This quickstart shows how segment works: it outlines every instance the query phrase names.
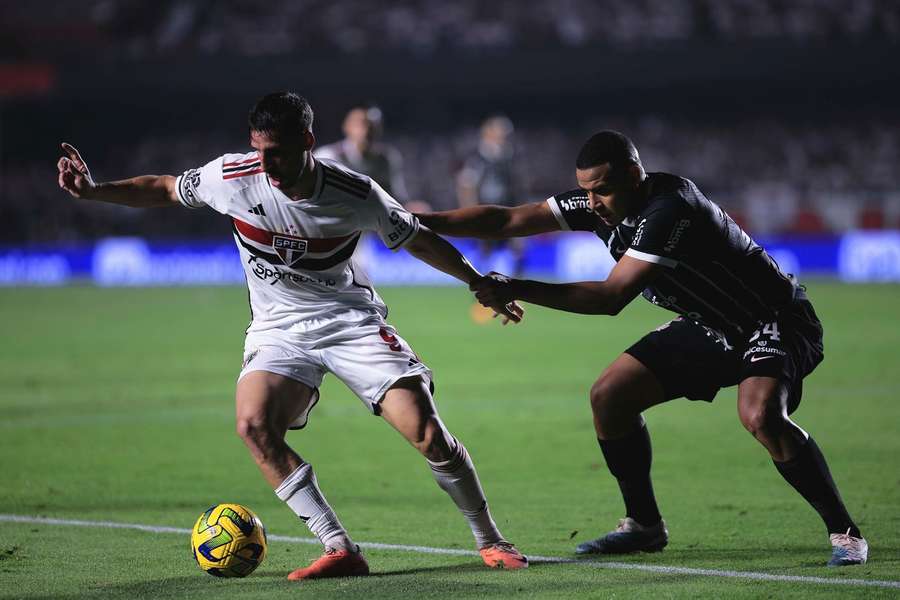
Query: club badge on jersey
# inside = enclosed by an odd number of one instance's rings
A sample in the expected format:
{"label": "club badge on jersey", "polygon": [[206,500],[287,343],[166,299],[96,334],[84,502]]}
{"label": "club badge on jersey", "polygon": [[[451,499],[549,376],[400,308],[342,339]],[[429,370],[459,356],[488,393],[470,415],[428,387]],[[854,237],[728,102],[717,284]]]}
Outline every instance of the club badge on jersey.
{"label": "club badge on jersey", "polygon": [[308,244],[307,240],[302,239],[290,236],[275,234],[272,239],[272,247],[287,267],[293,267],[307,252]]}

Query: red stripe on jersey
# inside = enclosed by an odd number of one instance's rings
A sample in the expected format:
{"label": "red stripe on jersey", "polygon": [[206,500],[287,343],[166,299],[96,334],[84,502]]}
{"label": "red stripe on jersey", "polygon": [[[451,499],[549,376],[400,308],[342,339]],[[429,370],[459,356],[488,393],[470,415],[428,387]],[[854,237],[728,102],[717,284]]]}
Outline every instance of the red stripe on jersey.
{"label": "red stripe on jersey", "polygon": [[246,176],[255,175],[263,172],[262,166],[248,171],[240,171],[227,174],[223,175],[223,180],[233,179]]}
{"label": "red stripe on jersey", "polygon": [[278,234],[261,229],[240,220],[233,218],[235,226],[241,235],[250,240],[263,245],[272,246],[273,235],[282,235],[306,240],[308,244],[307,249],[308,252],[320,253],[328,252],[336,249],[358,234],[360,232],[354,232],[346,236],[333,238],[299,238],[283,234]]}
{"label": "red stripe on jersey", "polygon": [[233,221],[238,231],[245,237],[252,241],[266,245],[271,245],[272,241],[273,233],[260,229],[240,220],[233,218]]}
{"label": "red stripe on jersey", "polygon": [[258,154],[256,157],[239,161],[227,163],[223,163],[223,167],[231,167],[254,162],[259,160]]}

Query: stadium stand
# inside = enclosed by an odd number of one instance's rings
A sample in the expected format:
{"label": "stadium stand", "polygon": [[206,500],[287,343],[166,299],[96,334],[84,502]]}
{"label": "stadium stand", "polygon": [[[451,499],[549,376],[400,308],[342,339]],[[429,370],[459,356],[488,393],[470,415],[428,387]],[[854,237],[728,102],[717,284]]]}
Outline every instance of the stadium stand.
{"label": "stadium stand", "polygon": [[[78,241],[110,235],[141,235],[169,238],[222,235],[219,221],[181,211],[162,223],[125,209],[87,207],[60,194],[52,175],[59,135],[68,135],[75,144],[102,138],[104,146],[83,149],[97,178],[107,179],[147,172],[176,172],[201,164],[226,148],[242,151],[241,111],[269,85],[298,86],[314,103],[320,145],[337,140],[342,113],[354,102],[382,102],[389,125],[388,141],[402,152],[410,196],[442,209],[454,206],[454,177],[477,143],[478,122],[498,110],[514,118],[522,187],[536,200],[573,186],[573,153],[589,133],[602,127],[624,130],[640,145],[646,167],[688,175],[753,233],[811,233],[900,226],[899,120],[888,99],[900,95],[891,61],[878,58],[900,44],[900,3],[883,0],[627,0],[538,2],[404,0],[383,6],[357,0],[250,1],[160,0],[151,5],[137,0],[85,0],[80,3],[36,1],[0,5],[0,239],[7,244]],[[602,61],[603,69],[615,68],[623,90],[585,89],[573,81],[583,55]],[[233,65],[222,57],[236,57],[244,72],[263,72],[243,88],[228,79]],[[731,62],[709,66],[713,73],[690,71],[694,63],[711,54],[728,56]],[[709,106],[728,105],[722,114],[708,114],[696,101],[698,85],[710,93]],[[318,55],[309,79],[283,71]],[[402,55],[415,76],[433,79],[405,83],[394,60]],[[457,68],[457,60],[468,61],[459,86],[445,76]],[[741,56],[762,49],[771,54],[756,66]],[[521,61],[555,52],[540,69]],[[355,87],[342,70],[369,78]],[[652,68],[652,79],[635,71],[631,64]],[[823,60],[806,48],[833,49]],[[479,70],[482,56],[502,57]],[[207,104],[213,93],[222,98],[216,107]],[[658,63],[671,53],[673,64]],[[833,72],[845,74],[833,85]]]}

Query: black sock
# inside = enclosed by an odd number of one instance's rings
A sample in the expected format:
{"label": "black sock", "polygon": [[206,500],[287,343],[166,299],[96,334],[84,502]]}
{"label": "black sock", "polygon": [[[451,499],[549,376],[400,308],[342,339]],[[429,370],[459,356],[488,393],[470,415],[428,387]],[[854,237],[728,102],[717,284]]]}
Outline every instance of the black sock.
{"label": "black sock", "polygon": [[775,466],[784,479],[800,493],[803,497],[819,514],[825,523],[829,533],[848,533],[855,537],[862,537],[860,531],[849,515],[833,480],[822,452],[810,436],[794,458],[784,462],[774,462]]}
{"label": "black sock", "polygon": [[660,522],[661,518],[655,498],[650,477],[650,470],[652,459],[652,452],[649,434],[645,424],[641,423],[639,427],[622,438],[611,440],[598,440],[609,470],[617,480],[626,506],[626,515],[644,526],[651,526]]}

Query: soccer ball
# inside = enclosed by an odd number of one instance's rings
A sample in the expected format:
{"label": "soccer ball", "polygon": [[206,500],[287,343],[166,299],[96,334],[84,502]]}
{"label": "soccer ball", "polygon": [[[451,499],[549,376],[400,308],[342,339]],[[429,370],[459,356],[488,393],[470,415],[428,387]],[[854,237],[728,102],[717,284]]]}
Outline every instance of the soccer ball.
{"label": "soccer ball", "polygon": [[259,518],[247,508],[238,504],[218,504],[207,509],[198,519],[191,533],[191,544],[193,556],[201,569],[214,576],[221,577],[245,577],[254,571],[262,562],[266,555],[267,541],[265,529]]}

